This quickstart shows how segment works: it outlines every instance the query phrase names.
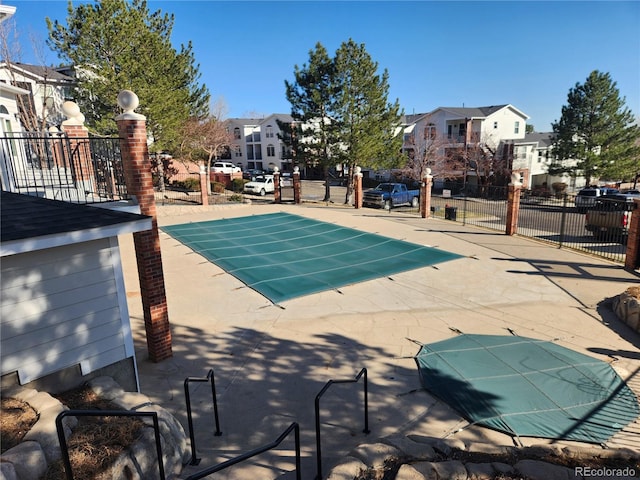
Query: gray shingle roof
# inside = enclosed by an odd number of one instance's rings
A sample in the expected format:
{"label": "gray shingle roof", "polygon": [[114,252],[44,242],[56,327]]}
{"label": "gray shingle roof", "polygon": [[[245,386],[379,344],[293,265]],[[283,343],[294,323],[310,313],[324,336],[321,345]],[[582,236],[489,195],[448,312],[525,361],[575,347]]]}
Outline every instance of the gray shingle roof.
{"label": "gray shingle roof", "polygon": [[50,81],[62,82],[66,82],[70,83],[75,82],[75,78],[61,73],[55,69],[50,67],[40,66],[21,63],[14,63],[15,67],[19,68],[36,76],[43,78],[45,78]]}
{"label": "gray shingle roof", "polygon": [[476,107],[440,107],[435,110],[441,109],[453,113],[462,117],[485,117],[499,110],[508,106],[507,103],[503,105],[492,106]]}
{"label": "gray shingle roof", "polygon": [[553,142],[555,133],[551,132],[534,132],[525,134],[525,139],[515,141],[515,144],[536,143],[538,144],[538,148],[543,148],[551,146]]}
{"label": "gray shingle roof", "polygon": [[2,191],[0,198],[0,243],[29,239],[51,235],[68,233],[117,225],[150,218],[143,215],[71,203]]}

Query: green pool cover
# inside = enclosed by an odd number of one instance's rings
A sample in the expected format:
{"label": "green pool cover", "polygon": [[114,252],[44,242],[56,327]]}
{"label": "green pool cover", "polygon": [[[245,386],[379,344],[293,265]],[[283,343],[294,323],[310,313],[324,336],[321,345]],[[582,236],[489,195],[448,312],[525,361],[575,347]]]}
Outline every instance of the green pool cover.
{"label": "green pool cover", "polygon": [[439,263],[458,258],[457,254],[360,231],[287,213],[267,214],[162,227],[163,231],[228,272],[275,303],[301,296]]}
{"label": "green pool cover", "polygon": [[442,341],[422,346],[416,358],[420,379],[423,387],[447,403],[469,421],[515,436],[521,436],[571,440],[602,444],[638,417],[640,411],[636,396],[608,363],[566,348],[552,342],[516,336],[474,335],[466,334]]}

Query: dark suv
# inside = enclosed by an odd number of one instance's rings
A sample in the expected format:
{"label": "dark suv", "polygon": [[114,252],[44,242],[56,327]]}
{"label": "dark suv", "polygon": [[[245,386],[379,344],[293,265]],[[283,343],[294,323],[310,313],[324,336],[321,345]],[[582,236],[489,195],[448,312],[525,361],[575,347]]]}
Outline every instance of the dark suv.
{"label": "dark suv", "polygon": [[604,195],[610,195],[619,193],[618,189],[602,187],[589,187],[581,190],[579,192],[575,198],[575,206],[579,213],[583,213],[595,206],[598,198]]}

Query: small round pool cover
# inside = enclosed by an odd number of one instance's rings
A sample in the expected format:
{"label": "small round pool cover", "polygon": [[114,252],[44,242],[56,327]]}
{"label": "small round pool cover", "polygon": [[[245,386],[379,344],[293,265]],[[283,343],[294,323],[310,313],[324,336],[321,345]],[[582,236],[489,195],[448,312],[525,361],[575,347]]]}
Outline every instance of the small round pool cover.
{"label": "small round pool cover", "polygon": [[448,404],[470,422],[481,425],[518,437],[523,436],[571,440],[602,444],[636,418],[640,414],[637,397],[608,363],[566,348],[551,342],[515,336],[476,335],[464,334],[450,339],[422,346],[415,358],[423,387]]}

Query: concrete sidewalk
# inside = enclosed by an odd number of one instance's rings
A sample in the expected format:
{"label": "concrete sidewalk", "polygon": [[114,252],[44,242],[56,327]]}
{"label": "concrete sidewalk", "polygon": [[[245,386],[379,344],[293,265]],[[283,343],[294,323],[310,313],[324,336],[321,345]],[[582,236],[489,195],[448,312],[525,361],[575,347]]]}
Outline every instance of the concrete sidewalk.
{"label": "concrete sidewalk", "polygon": [[[421,390],[414,360],[418,347],[410,338],[425,344],[451,337],[456,329],[466,333],[509,334],[510,329],[520,335],[552,340],[564,346],[611,362],[621,375],[632,380],[640,378],[640,337],[616,318],[606,301],[640,282],[640,277],[613,263],[520,238],[442,220],[419,218],[369,209],[360,210],[316,205],[242,205],[233,207],[159,207],[159,226],[284,211],[453,252],[465,258],[308,296],[275,305],[167,235],[161,232],[162,253],[173,341],[174,358],[157,364],[148,361],[132,237],[120,238],[142,393],[174,414],[187,429],[183,384],[187,376],[205,377],[210,368],[215,371],[222,436],[215,436],[210,387],[204,383],[192,385],[195,428],[200,466],[185,468],[185,476],[273,441],[294,421],[300,423],[303,479],[316,477],[315,398],[328,380],[353,379],[362,367],[367,368],[369,381],[369,435],[363,434],[362,384],[334,385],[321,400],[323,470],[324,474],[356,445],[394,434],[417,434],[507,445],[513,444],[512,438],[477,426],[455,432],[467,424],[453,410]],[[294,469],[293,437],[284,441],[281,448],[229,469],[215,478],[252,480],[274,478]],[[622,445],[640,450],[640,437],[634,445]]]}

